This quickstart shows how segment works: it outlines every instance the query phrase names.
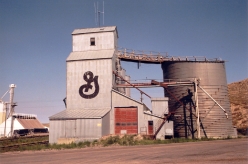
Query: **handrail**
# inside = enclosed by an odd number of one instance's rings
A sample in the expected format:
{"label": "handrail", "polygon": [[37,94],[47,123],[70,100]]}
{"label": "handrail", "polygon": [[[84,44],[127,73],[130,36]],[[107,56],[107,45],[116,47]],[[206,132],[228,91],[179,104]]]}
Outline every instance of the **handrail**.
{"label": "handrail", "polygon": [[169,56],[167,52],[161,52],[163,53],[152,51],[145,51],[135,50],[118,47],[117,51],[116,52],[117,57],[121,59],[137,61],[149,62],[160,63],[166,61],[179,61],[183,62],[187,61],[198,62],[223,62],[225,61],[220,58],[217,58],[209,59],[204,56]]}

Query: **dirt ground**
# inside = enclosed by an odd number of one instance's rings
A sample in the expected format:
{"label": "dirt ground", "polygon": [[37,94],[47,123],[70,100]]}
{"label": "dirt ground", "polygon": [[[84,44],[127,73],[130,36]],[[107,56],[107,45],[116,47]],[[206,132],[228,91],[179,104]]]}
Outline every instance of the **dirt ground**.
{"label": "dirt ground", "polygon": [[194,164],[192,163],[203,164],[213,163],[218,164],[218,163],[229,164],[248,164],[248,138],[241,139],[221,140],[184,143],[178,143],[158,145],[136,146],[120,146],[93,148],[74,149],[68,150],[50,150],[36,151],[16,152],[12,152],[4,153],[0,154],[0,164],[19,163],[54,163],[52,164],[61,163],[113,163],[124,164],[131,163],[135,164],[156,163],[174,163],[176,164],[181,163],[185,164],[187,163]]}

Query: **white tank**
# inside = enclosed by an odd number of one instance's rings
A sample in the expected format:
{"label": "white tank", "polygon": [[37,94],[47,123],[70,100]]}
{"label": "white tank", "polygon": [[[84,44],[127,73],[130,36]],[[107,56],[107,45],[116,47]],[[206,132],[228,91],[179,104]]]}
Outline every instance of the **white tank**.
{"label": "white tank", "polygon": [[6,113],[5,108],[5,104],[2,102],[0,102],[0,124],[4,122],[5,120]]}

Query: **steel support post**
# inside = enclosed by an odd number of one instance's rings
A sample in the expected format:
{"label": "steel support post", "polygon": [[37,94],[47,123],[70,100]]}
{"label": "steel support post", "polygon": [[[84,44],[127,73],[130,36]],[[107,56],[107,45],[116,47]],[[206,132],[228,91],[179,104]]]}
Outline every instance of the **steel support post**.
{"label": "steel support post", "polygon": [[[190,104],[190,117],[191,131],[192,139],[194,139],[194,130],[193,119],[192,115],[193,117],[192,112],[193,114],[192,107],[192,102],[188,103]],[[191,99],[191,101],[192,101],[192,100]]]}
{"label": "steel support post", "polygon": [[5,120],[4,133],[4,137],[6,137],[6,125],[8,113],[8,106],[7,108],[8,104],[7,103],[3,103],[5,104],[5,113],[6,111],[5,116]]}
{"label": "steel support post", "polygon": [[13,126],[14,122],[13,114],[14,112],[14,105],[13,101],[14,95],[14,88],[17,86],[13,84],[10,84],[9,88],[10,86],[10,99],[9,103],[10,109],[9,107],[10,111],[11,123],[11,128],[10,135],[12,138],[13,134],[13,130],[14,126],[13,128],[14,124]]}
{"label": "steel support post", "polygon": [[188,126],[187,122],[186,118],[187,120],[186,116],[187,118],[186,113],[186,107],[184,103],[183,107],[184,118],[184,122],[185,134],[185,138],[189,138],[188,137],[187,133],[188,135],[187,124]]}

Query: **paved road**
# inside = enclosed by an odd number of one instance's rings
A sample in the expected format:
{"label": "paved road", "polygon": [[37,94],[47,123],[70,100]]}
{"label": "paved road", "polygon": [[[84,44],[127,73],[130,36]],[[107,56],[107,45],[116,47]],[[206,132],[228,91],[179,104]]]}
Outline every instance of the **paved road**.
{"label": "paved road", "polygon": [[0,154],[0,164],[17,163],[49,163],[53,164],[60,163],[87,163],[91,164],[100,163],[115,163],[124,164],[134,163],[139,164],[150,163],[148,164],[157,163],[170,163],[175,164],[182,163],[187,164],[185,163],[195,164],[193,163],[207,164],[211,163],[218,164],[218,163],[225,164],[248,164],[248,139],[247,138],[243,139],[222,140],[214,141],[195,142],[189,143],[177,143],[162,145],[134,146],[125,146],[93,148],[88,148],[68,150],[56,150],[17,152],[12,152],[4,153]]}

